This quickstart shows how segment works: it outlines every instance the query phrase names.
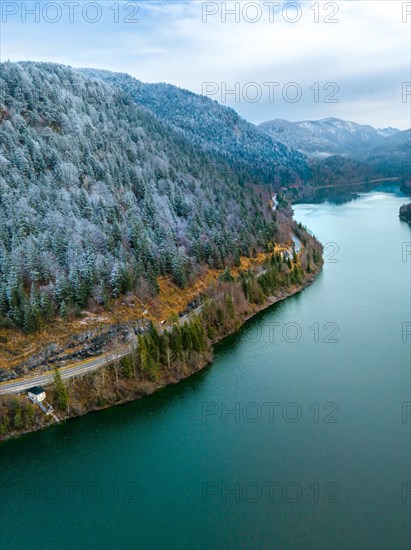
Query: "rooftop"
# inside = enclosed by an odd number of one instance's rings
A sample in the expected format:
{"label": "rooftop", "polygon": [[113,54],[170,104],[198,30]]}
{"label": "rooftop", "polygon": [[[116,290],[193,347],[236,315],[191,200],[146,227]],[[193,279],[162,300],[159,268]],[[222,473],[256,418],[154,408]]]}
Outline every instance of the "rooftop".
{"label": "rooftop", "polygon": [[35,387],[30,388],[26,391],[35,395],[39,395],[46,392],[45,391],[44,388],[43,388],[39,386],[35,386]]}

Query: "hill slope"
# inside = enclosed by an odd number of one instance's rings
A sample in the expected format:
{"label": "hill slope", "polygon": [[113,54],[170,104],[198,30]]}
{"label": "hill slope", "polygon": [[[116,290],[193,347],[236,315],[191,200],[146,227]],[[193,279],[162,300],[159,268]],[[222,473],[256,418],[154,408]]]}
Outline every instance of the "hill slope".
{"label": "hill slope", "polygon": [[292,183],[310,177],[306,159],[299,152],[290,149],[278,140],[274,139],[254,125],[241,118],[233,109],[223,106],[211,99],[168,84],[146,84],[125,74],[85,69],[85,74],[103,79],[107,82],[120,88],[137,103],[149,109],[161,119],[171,124],[174,129],[205,151],[211,151],[213,155],[228,163],[232,168],[243,172],[243,179],[257,179],[265,183]]}
{"label": "hill slope", "polygon": [[175,282],[182,286],[199,271],[201,265],[219,267],[264,246],[274,236],[276,227],[271,210],[264,200],[249,187],[240,185],[239,176],[233,169],[228,175],[213,154],[208,154],[145,108],[138,105],[118,88],[67,67],[50,64],[25,62],[1,64],[0,131],[0,323],[18,325],[28,331],[36,329],[43,318],[80,310],[92,300],[102,305],[111,297],[132,290],[142,294],[156,292],[156,277],[160,274],[173,276]]}

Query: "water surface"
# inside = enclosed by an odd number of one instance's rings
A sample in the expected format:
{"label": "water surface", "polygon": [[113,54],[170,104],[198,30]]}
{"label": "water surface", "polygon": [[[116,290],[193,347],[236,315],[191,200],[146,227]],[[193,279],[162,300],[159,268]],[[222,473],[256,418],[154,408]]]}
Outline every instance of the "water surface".
{"label": "water surface", "polygon": [[346,203],[301,204],[295,207],[296,216],[327,246],[324,271],[310,288],[251,319],[238,333],[216,346],[214,365],[174,387],[167,388],[146,399],[81,418],[0,446],[1,505],[0,548],[85,549],[141,548],[146,549],[266,548],[331,550],[405,549],[410,547],[410,497],[403,503],[403,491],[411,480],[410,463],[411,417],[402,417],[403,403],[410,401],[410,340],[403,342],[403,323],[410,322],[410,258],[403,258],[403,243],[410,242],[410,227],[398,219],[398,207],[406,200],[396,187],[355,195]]}

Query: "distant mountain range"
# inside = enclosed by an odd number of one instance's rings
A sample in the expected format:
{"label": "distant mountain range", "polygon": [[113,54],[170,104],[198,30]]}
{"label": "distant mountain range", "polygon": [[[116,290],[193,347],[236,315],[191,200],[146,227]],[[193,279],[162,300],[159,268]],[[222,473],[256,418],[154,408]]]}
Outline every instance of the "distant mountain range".
{"label": "distant mountain range", "polygon": [[[211,99],[166,83],[146,84],[126,74],[92,69],[80,70],[89,77],[105,81],[109,84],[118,88],[140,106],[144,107],[198,148],[225,163],[229,170],[239,174],[240,182],[268,183],[276,188],[285,187],[301,188],[305,185],[327,184],[338,181],[343,183],[354,178],[360,180],[394,176],[401,177],[404,171],[403,165],[411,161],[411,143],[410,130],[402,131],[391,127],[379,129],[336,118],[328,118],[317,121],[290,122],[279,118],[256,126],[241,117],[233,110]],[[325,180],[318,183],[318,173]]]}
{"label": "distant mountain range", "polygon": [[333,155],[337,155],[366,163],[375,169],[391,175],[391,171],[400,169],[402,164],[411,161],[411,130],[401,131],[395,128],[376,129],[369,125],[362,125],[336,118],[326,118],[318,121],[306,121],[292,122],[281,119],[277,119],[260,124],[259,128],[276,140],[304,154],[317,159],[325,159]]}

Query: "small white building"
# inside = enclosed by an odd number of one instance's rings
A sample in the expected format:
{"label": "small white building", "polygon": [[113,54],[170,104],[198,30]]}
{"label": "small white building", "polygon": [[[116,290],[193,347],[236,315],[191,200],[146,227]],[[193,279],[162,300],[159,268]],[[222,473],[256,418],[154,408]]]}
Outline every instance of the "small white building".
{"label": "small white building", "polygon": [[39,403],[45,400],[46,394],[45,389],[39,386],[35,386],[27,390],[28,396],[29,399],[34,403]]}

